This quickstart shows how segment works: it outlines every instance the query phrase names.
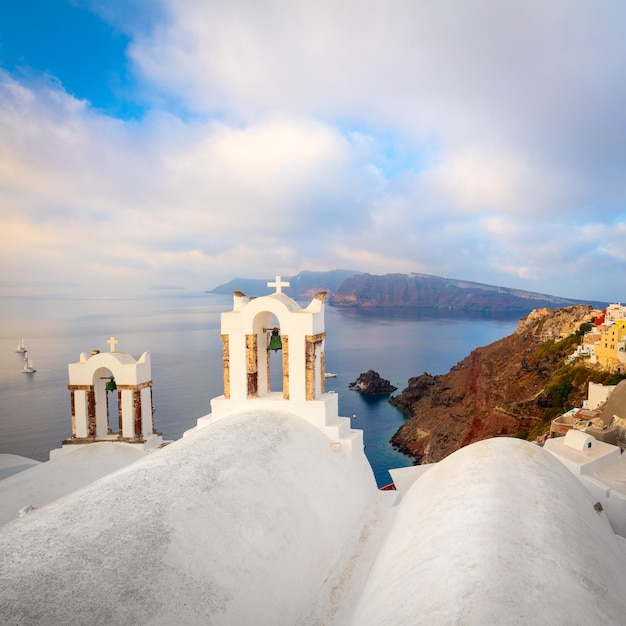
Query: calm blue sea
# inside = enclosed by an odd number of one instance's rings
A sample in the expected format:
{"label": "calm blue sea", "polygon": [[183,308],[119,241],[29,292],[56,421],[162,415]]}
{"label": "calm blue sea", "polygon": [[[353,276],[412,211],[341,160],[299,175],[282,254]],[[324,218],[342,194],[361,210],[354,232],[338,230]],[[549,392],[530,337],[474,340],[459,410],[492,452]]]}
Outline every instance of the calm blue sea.
{"label": "calm blue sea", "polygon": [[[117,349],[138,358],[145,350],[151,353],[156,426],[168,440],[178,438],[210,410],[209,399],[222,394],[220,312],[232,309],[232,296],[197,293],[176,293],[117,299],[84,299],[65,297],[0,297],[0,451],[47,461],[49,452],[70,434],[70,400],[67,364],[78,361],[80,353],[98,349],[108,351],[107,339],[113,334],[118,340]],[[353,427],[363,429],[367,455],[380,486],[391,482],[387,469],[409,465],[413,461],[393,450],[388,440],[405,419],[401,412],[388,404],[386,397],[370,399],[348,389],[348,384],[370,368],[377,371],[402,391],[410,377],[426,372],[433,374],[444,373],[473,350],[512,333],[520,316],[453,315],[449,313],[417,314],[349,310],[326,307],[326,369],[338,376],[327,381],[327,389],[338,392],[340,415],[351,418]],[[36,371],[33,375],[22,374],[23,356],[14,352],[22,335]]]}

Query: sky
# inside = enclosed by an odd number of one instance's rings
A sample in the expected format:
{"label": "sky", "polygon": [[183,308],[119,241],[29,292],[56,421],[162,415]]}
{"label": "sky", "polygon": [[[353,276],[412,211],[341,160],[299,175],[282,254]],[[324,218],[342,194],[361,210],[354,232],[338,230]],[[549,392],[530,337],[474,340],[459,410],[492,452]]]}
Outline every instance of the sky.
{"label": "sky", "polygon": [[0,3],[0,294],[67,292],[109,296],[165,288],[210,289],[235,277],[266,278],[309,270],[349,269],[376,274],[416,272],[581,299],[624,301],[625,297],[626,223],[626,4],[620,0],[510,0],[319,0],[315,3],[292,0],[24,0]]}

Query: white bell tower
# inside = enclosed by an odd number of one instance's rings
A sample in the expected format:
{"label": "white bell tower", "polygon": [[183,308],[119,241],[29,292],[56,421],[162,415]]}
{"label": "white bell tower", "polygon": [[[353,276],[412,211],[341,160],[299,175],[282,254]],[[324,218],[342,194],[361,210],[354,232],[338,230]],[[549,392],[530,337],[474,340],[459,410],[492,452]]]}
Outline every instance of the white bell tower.
{"label": "white bell tower", "polygon": [[[275,282],[269,282],[267,286],[275,288],[275,292],[263,297],[248,298],[242,292],[234,291],[232,311],[222,313],[221,324],[224,394],[211,400],[211,414],[198,419],[198,428],[237,412],[253,408],[286,410],[301,417],[322,430],[330,437],[335,447],[351,457],[358,450],[362,455],[363,447],[362,431],[350,429],[350,419],[338,417],[338,395],[325,390],[325,340],[324,311],[326,292],[319,292],[305,309],[281,290],[290,285],[277,276]],[[281,358],[282,376],[280,381],[272,380],[271,359]]]}
{"label": "white bell tower", "polygon": [[[150,354],[146,352],[137,360],[127,353],[116,351],[118,340],[112,337],[108,341],[110,352],[93,351],[91,355],[82,352],[79,361],[68,365],[71,405],[72,431],[71,437],[63,441],[63,449],[73,449],[77,445],[99,442],[122,442],[139,446],[143,449],[158,448],[163,442],[161,434],[155,430],[152,397],[152,387]],[[117,419],[110,419],[116,413]]]}
{"label": "white bell tower", "polygon": [[[239,292],[235,292],[233,312],[222,313],[222,329],[224,376],[224,397],[235,402],[258,398],[280,399],[301,402],[321,399],[325,391],[324,360],[324,303],[325,293],[318,294],[306,309],[302,309],[296,302],[282,292],[282,288],[290,285],[277,277],[275,282],[267,283],[271,287],[276,287],[276,292],[268,296],[249,299]],[[280,356],[270,349],[272,334],[279,337],[280,350],[282,357],[282,392],[271,391],[269,361]]]}

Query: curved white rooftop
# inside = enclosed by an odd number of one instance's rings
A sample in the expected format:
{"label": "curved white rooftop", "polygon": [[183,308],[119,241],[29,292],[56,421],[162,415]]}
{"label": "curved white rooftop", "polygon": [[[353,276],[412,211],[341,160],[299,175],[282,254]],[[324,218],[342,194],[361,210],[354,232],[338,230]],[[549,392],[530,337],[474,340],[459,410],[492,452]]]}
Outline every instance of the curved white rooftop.
{"label": "curved white rooftop", "polygon": [[0,453],[0,481],[15,474],[39,464],[40,462],[23,456],[5,453]]}
{"label": "curved white rooftop", "polygon": [[483,441],[459,450],[430,469],[407,491],[390,533],[373,566],[352,621],[360,626],[390,624],[623,624],[626,613],[626,554],[603,513],[598,513],[587,490],[558,460],[538,446],[509,437]]}
{"label": "curved white rooftop", "polygon": [[16,472],[4,480],[0,480],[0,525],[19,517],[19,511],[25,507],[38,508],[99,479],[137,460],[147,454],[140,448],[123,442],[91,443],[89,446],[74,446],[65,454],[56,456],[49,461],[42,463],[21,457],[23,471]]}
{"label": "curved white rooftop", "polygon": [[626,613],[626,557],[621,543],[578,479],[545,450],[521,440],[502,438],[479,442],[455,453],[421,475],[398,504],[398,494],[377,491],[371,470],[363,454],[347,459],[319,429],[288,412],[255,408],[214,422],[116,472],[0,528],[0,619],[5,624],[224,624],[286,625],[519,624],[619,624]]}
{"label": "curved white rooftop", "polygon": [[0,607],[12,623],[85,624],[293,624],[306,617],[318,591],[331,570],[358,541],[367,512],[378,492],[371,469],[364,455],[348,461],[319,430],[294,415],[256,411],[236,415],[207,426],[129,466],[1,528]]}

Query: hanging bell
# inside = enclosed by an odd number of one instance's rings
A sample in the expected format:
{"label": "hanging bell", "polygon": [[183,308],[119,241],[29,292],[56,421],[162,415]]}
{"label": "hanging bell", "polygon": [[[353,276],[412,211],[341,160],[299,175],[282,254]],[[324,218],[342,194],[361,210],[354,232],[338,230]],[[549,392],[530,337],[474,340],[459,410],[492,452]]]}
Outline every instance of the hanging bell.
{"label": "hanging bell", "polygon": [[113,391],[117,390],[117,386],[116,383],[114,379],[111,379],[106,385],[106,391]]}
{"label": "hanging bell", "polygon": [[275,327],[272,331],[269,343],[266,350],[272,350],[276,351],[282,349],[282,343],[281,339],[279,335],[279,329]]}

